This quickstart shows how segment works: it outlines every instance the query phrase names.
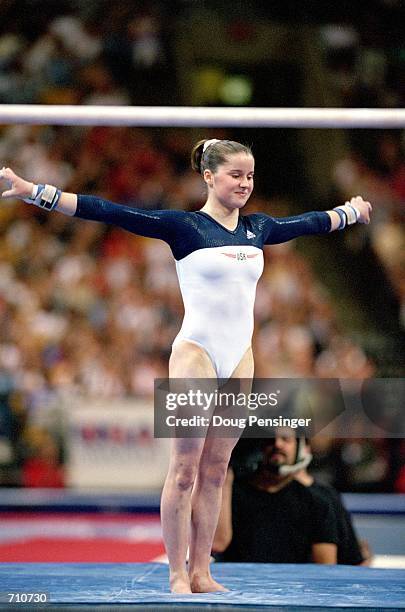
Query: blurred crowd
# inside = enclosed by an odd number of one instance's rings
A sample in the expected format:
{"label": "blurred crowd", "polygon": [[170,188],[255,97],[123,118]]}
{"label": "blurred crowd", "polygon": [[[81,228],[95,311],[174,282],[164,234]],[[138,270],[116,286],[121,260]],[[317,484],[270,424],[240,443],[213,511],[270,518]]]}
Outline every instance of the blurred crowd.
{"label": "blurred crowd", "polygon": [[97,105],[156,104],[163,89],[169,94],[175,94],[173,72],[168,70],[171,51],[167,39],[169,34],[172,14],[163,3],[153,2],[146,7],[139,3],[136,7],[130,0],[124,0],[119,3],[99,2],[45,2],[7,0],[0,8],[0,17],[5,26],[0,37],[0,103],[85,104]]}
{"label": "blurred crowd", "polygon": [[[180,326],[183,313],[174,264],[169,248],[162,242],[144,239],[105,225],[77,220],[57,213],[48,214],[19,202],[2,203],[0,214],[0,486],[63,486],[63,443],[60,410],[61,400],[77,395],[93,398],[151,398],[154,378],[166,377],[171,344]],[[112,7],[97,20],[94,14],[57,16],[35,34],[33,43],[12,24],[0,37],[0,103],[159,104],[158,88],[165,88],[170,51],[162,12],[141,12],[128,20],[125,2],[120,8]],[[0,129],[0,159],[24,177],[78,193],[92,193],[127,205],[153,209],[172,208],[196,210],[205,202],[202,179],[190,170],[188,160],[195,137],[185,130],[151,130],[98,127],[86,128],[11,126]],[[365,378],[378,374],[376,363],[345,330],[326,288],[293,242],[267,249],[265,271],[257,290],[255,345],[257,377],[286,377]],[[343,199],[358,192],[374,203],[372,240],[402,301],[405,326],[404,236],[405,168],[400,134],[377,133],[374,163],[353,140],[353,153],[336,165],[330,181]],[[318,443],[319,469],[327,480],[349,490],[381,490],[404,487],[403,479],[387,484],[394,454],[389,444],[330,441]],[[295,213],[294,202],[286,199],[263,200],[258,192],[252,198],[247,212],[260,211],[279,216]],[[396,446],[396,466],[405,450]]]}
{"label": "blurred crowd", "polygon": [[[405,104],[405,46],[400,24],[395,13],[382,3],[371,10],[364,11],[363,18],[355,23],[328,24],[321,28],[321,39],[328,71],[329,84],[341,106],[348,107],[361,107],[402,108]],[[369,230],[373,247],[383,264],[401,303],[401,315],[402,325],[405,329],[405,232],[404,228],[405,208],[405,183],[404,132],[392,130],[362,130],[352,130],[348,136],[349,144],[349,154],[337,163],[333,173],[333,181],[339,196],[346,199],[354,193],[360,193],[374,205],[373,223]]]}
{"label": "blurred crowd", "polygon": [[386,272],[400,303],[400,314],[401,326],[405,330],[405,166],[403,134],[393,131],[379,132],[363,134],[361,138],[356,134],[352,135],[351,149],[346,157],[339,160],[333,171],[333,181],[338,197],[346,200],[354,193],[358,193],[373,203],[373,222],[368,229],[368,235],[374,250]]}
{"label": "blurred crowd", "polygon": [[405,64],[405,48],[402,28],[403,2],[373,2],[358,8],[358,15],[353,19],[346,20],[343,10],[339,19],[334,23],[323,24],[320,28],[320,37],[329,74],[329,85],[335,94],[341,98],[343,107],[360,107],[403,108],[405,100],[404,72]]}

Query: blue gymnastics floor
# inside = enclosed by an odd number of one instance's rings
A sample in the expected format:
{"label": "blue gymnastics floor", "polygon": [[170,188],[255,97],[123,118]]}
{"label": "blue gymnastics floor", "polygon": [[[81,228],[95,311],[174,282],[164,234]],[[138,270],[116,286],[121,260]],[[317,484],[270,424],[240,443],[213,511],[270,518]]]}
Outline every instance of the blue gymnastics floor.
{"label": "blue gymnastics floor", "polygon": [[[306,610],[342,609],[346,610],[394,610],[405,609],[405,570],[375,569],[363,567],[304,565],[254,564],[212,564],[212,573],[215,578],[229,588],[231,592],[215,594],[171,595],[168,589],[168,565],[159,563],[120,564],[8,563],[2,563],[0,567],[0,590],[2,597],[1,610],[14,609],[5,603],[5,593],[25,593],[48,592],[50,605],[40,606],[45,609],[66,610],[73,608],[91,610],[97,609],[114,610],[126,605],[127,609],[137,607],[142,610],[191,610],[195,611],[222,610]],[[34,609],[20,604],[16,608]]]}

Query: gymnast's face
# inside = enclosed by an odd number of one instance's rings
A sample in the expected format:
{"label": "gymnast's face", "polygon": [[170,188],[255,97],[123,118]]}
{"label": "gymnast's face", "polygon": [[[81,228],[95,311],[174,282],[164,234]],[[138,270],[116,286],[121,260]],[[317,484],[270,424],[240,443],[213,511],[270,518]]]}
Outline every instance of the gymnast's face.
{"label": "gymnast's face", "polygon": [[229,209],[240,209],[245,205],[253,190],[254,180],[254,159],[251,155],[243,153],[237,153],[228,157],[225,163],[219,165],[214,173],[209,170],[205,170],[204,177],[209,189],[209,195],[213,195],[221,205]]}

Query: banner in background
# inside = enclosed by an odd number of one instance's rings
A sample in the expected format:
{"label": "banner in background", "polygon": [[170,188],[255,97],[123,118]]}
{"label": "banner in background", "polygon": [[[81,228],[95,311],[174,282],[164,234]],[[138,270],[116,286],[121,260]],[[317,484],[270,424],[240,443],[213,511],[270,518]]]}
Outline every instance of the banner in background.
{"label": "banner in background", "polygon": [[120,488],[131,489],[138,492],[153,492],[161,489],[167,472],[169,452],[169,441],[153,437],[153,407],[151,403],[132,400],[107,400],[97,401],[84,399],[76,401],[65,411],[66,421],[66,443],[67,459],[66,463],[67,485],[72,487],[99,488]]}

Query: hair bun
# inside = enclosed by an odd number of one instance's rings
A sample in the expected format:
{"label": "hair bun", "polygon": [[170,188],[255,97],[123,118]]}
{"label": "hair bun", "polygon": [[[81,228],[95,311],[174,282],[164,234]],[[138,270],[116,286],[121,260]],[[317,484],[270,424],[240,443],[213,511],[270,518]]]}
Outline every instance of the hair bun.
{"label": "hair bun", "polygon": [[191,157],[191,165],[192,169],[196,171],[197,173],[202,174],[202,170],[201,165],[204,145],[207,141],[207,139],[198,141],[192,150]]}

